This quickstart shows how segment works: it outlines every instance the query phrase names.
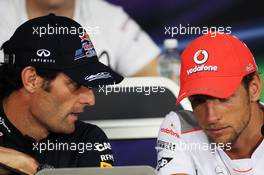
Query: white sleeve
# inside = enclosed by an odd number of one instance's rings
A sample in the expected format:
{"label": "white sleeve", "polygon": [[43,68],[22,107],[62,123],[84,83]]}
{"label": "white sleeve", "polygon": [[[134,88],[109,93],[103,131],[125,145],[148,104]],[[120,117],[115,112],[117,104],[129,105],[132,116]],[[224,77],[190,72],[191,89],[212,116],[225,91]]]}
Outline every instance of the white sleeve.
{"label": "white sleeve", "polygon": [[[12,21],[10,21],[10,18],[12,19],[13,18],[9,16],[14,14],[12,12],[12,7],[11,7],[9,2],[7,1],[0,1],[0,14],[1,18],[0,23],[0,47],[2,47],[3,43],[9,39],[11,39],[10,38],[12,34],[10,31],[12,30]],[[3,50],[1,50],[0,53],[0,63],[3,63],[4,61],[4,57]],[[10,14],[9,12],[10,9]]]}
{"label": "white sleeve", "polygon": [[157,165],[156,170],[158,175],[167,175],[172,174],[183,173],[191,175],[195,175],[195,166],[191,157],[190,152],[182,147],[183,144],[186,144],[185,140],[182,138],[181,133],[181,124],[178,115],[174,112],[170,112],[165,118],[160,128],[157,143],[157,147],[156,147],[158,155],[157,161]]}
{"label": "white sleeve", "polygon": [[[78,21],[82,24],[86,23],[85,26],[93,25],[98,27],[98,33],[92,36],[91,37],[94,44],[95,48],[99,53],[103,51],[107,51],[109,55],[110,59],[110,63],[113,69],[124,76],[132,76],[149,63],[160,54],[160,49],[151,39],[140,27],[134,20],[129,17],[122,7],[115,5],[103,0],[82,0],[82,4],[81,8],[82,14],[79,16],[86,16],[83,20]],[[103,62],[108,63],[105,59]]]}
{"label": "white sleeve", "polygon": [[122,10],[121,12],[120,10],[120,21],[123,23],[120,23],[120,29],[119,36],[122,40],[119,43],[119,48],[118,57],[119,61],[117,66],[120,70],[122,72],[126,75],[132,75],[134,74],[141,69],[146,65],[149,63],[160,54],[160,49],[158,48],[147,34],[147,33],[142,30],[136,22],[132,19]]}
{"label": "white sleeve", "polygon": [[0,47],[6,41],[10,39],[10,38],[14,33],[17,27],[21,24],[27,20],[26,17],[25,7],[23,5],[25,4],[24,0],[9,0],[11,1],[6,0],[2,0],[1,2],[0,0],[0,14],[1,18],[0,23]]}
{"label": "white sleeve", "polygon": [[160,49],[152,40],[140,27],[134,20],[129,17],[121,7],[114,7],[113,5],[112,14],[113,22],[109,28],[108,26],[108,30],[112,30],[111,33],[111,44],[113,44],[112,48],[113,48],[115,53],[116,59],[116,69],[125,76],[130,76],[134,74],[141,69],[155,58],[160,54]]}
{"label": "white sleeve", "polygon": [[14,27],[13,26],[14,20],[13,22],[14,14],[13,9],[10,2],[8,1],[0,1],[0,14],[1,18],[0,23],[0,46],[2,46],[2,44],[10,38],[14,31],[10,32]]}

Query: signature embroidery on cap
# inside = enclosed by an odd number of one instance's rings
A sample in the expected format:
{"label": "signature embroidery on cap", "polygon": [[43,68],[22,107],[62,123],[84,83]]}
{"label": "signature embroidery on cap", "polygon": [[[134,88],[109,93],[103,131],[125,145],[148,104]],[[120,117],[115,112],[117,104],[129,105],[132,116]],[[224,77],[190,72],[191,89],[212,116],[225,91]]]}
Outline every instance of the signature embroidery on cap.
{"label": "signature embroidery on cap", "polygon": [[81,37],[80,35],[82,46],[82,48],[78,49],[75,51],[75,55],[74,59],[75,61],[82,58],[87,57],[89,58],[90,57],[96,56],[96,52],[92,43],[88,34],[86,33],[84,33]]}
{"label": "signature embroidery on cap", "polygon": [[99,79],[104,79],[111,78],[112,77],[109,72],[101,72],[94,75],[90,75],[85,77],[85,80],[91,82],[89,81],[93,81]]}
{"label": "signature embroidery on cap", "polygon": [[11,132],[11,131],[7,125],[6,126],[4,118],[0,117],[0,125],[3,125],[10,134]]}
{"label": "signature embroidery on cap", "polygon": [[198,50],[194,55],[194,62],[197,64],[204,64],[208,59],[208,52],[205,50]]}
{"label": "signature embroidery on cap", "polygon": [[51,54],[49,50],[45,49],[38,49],[40,50],[36,50],[38,51],[36,52],[39,57],[43,57],[41,56],[47,57],[51,55],[49,54]]}
{"label": "signature embroidery on cap", "polygon": [[197,72],[203,72],[205,71],[214,72],[218,71],[218,66],[216,65],[207,65],[203,64],[206,63],[208,61],[209,57],[208,52],[205,50],[199,50],[195,52],[193,59],[194,61],[197,65],[194,67],[187,70],[187,75],[190,75]]}

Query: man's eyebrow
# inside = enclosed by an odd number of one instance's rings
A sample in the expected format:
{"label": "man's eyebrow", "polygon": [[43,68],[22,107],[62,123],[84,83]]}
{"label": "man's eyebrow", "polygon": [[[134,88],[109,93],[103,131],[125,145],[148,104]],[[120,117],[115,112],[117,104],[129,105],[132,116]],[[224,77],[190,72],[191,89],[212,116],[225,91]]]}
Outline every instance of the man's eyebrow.
{"label": "man's eyebrow", "polygon": [[71,84],[77,83],[75,81],[68,77],[65,77],[64,79],[66,83]]}
{"label": "man's eyebrow", "polygon": [[212,96],[206,95],[201,95],[203,94],[199,95],[195,95],[189,96],[190,101],[191,100],[200,99],[212,99],[217,98]]}
{"label": "man's eyebrow", "polygon": [[75,88],[80,88],[82,85],[75,81],[70,78],[68,78],[68,84],[72,84],[73,85],[77,87]]}
{"label": "man's eyebrow", "polygon": [[68,77],[68,82],[72,84],[75,84],[76,82],[69,78]]}

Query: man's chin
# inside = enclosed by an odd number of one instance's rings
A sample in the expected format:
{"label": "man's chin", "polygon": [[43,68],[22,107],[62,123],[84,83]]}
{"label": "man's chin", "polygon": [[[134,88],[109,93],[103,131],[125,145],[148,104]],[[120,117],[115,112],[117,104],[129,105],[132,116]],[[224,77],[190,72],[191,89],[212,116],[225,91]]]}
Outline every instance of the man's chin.
{"label": "man's chin", "polygon": [[68,124],[65,126],[58,128],[54,128],[52,131],[52,132],[60,134],[71,134],[75,131],[76,127],[75,126],[75,122],[71,124]]}
{"label": "man's chin", "polygon": [[76,129],[72,130],[68,130],[62,133],[65,134],[72,134],[75,130]]}
{"label": "man's chin", "polygon": [[232,140],[230,136],[226,135],[225,136],[217,137],[210,137],[209,135],[209,140],[212,142],[219,144],[224,144],[224,145],[232,143]]}
{"label": "man's chin", "polygon": [[62,133],[66,134],[70,134],[74,132],[76,128],[74,123],[73,126],[72,126],[65,128],[65,132]]}

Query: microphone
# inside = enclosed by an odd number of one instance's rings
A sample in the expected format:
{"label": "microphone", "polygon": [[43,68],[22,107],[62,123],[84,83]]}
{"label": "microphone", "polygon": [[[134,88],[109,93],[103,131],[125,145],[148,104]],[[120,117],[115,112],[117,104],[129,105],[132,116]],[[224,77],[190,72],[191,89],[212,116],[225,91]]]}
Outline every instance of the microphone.
{"label": "microphone", "polygon": [[264,137],[264,123],[261,129],[261,132]]}

